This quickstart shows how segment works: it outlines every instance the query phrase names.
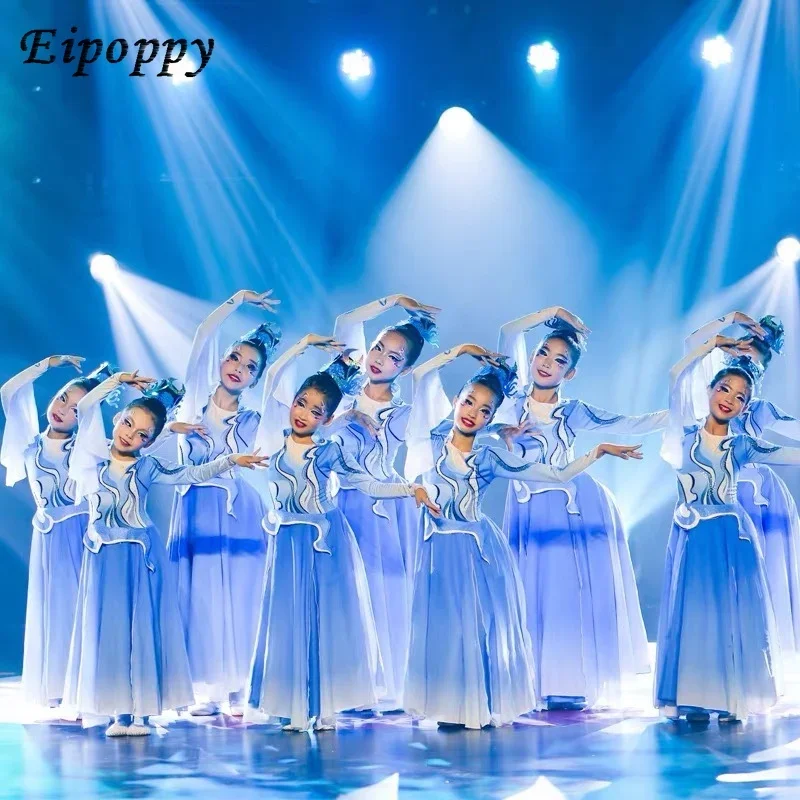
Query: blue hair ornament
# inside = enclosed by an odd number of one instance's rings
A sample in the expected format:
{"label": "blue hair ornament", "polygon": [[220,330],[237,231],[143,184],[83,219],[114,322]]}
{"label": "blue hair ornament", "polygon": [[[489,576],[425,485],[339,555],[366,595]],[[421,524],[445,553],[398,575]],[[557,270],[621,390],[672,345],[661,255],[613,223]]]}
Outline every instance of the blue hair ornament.
{"label": "blue hair ornament", "polygon": [[174,378],[167,378],[157,382],[143,392],[143,397],[151,398],[157,400],[165,407],[168,417],[183,397],[185,393],[185,388],[177,383]]}
{"label": "blue hair ornament", "polygon": [[726,360],[726,368],[732,368],[741,370],[749,375],[753,383],[754,387],[759,387],[764,374],[764,369],[750,357],[745,355],[742,355]]}
{"label": "blue hair ornament", "polygon": [[282,337],[282,331],[276,324],[269,322],[265,322],[245,334],[235,343],[251,343],[256,344],[265,350],[267,361],[270,361]]}
{"label": "blue hair ornament", "polygon": [[419,333],[423,340],[434,347],[439,347],[438,329],[433,317],[427,314],[421,314],[412,313],[408,318],[407,323],[413,326]]}
{"label": "blue hair ornament", "polygon": [[490,364],[485,364],[471,379],[471,381],[491,375],[495,377],[499,382],[505,397],[511,398],[516,396],[517,392],[517,388],[518,376],[516,364],[509,364],[507,357],[501,357],[497,359],[497,366]]}
{"label": "blue hair ornament", "polygon": [[357,362],[344,355],[339,355],[321,372],[327,373],[334,381],[344,396],[347,395],[353,396],[359,394],[365,382],[365,376]]}
{"label": "blue hair ornament", "polygon": [[785,338],[785,331],[784,326],[780,319],[772,315],[766,315],[759,320],[759,323],[765,331],[765,335],[762,340],[773,352],[779,355],[782,354]]}

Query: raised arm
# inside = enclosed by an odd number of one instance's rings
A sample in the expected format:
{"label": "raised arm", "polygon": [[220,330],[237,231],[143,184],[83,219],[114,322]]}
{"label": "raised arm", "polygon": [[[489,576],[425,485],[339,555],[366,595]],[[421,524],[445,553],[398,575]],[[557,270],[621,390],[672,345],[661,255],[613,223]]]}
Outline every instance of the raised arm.
{"label": "raised arm", "polygon": [[747,329],[750,334],[758,336],[764,336],[764,330],[756,320],[741,311],[734,311],[705,324],[686,337],[684,344],[684,352],[688,354],[694,351],[706,341],[712,340],[728,327],[737,324]]}
{"label": "raised arm", "polygon": [[209,314],[196,330],[187,364],[185,380],[185,396],[177,412],[178,421],[192,423],[198,419],[217,380],[216,369],[220,359],[219,344],[216,334],[220,327],[230,315],[243,304],[248,303],[273,312],[274,306],[280,302],[271,298],[271,292],[259,293],[249,290],[240,290]]}
{"label": "raised arm", "polygon": [[761,463],[776,466],[800,466],[800,447],[791,447],[775,445],[769,442],[748,436],[746,458],[748,463]]}
{"label": "raised arm", "polygon": [[0,397],[4,414],[6,418],[0,455],[0,462],[6,469],[6,484],[11,487],[25,476],[24,452],[39,432],[38,413],[33,388],[34,381],[46,372],[54,360],[62,357],[55,356],[40,361],[22,371],[7,381],[0,389]]}
{"label": "raised arm", "polygon": [[337,317],[334,328],[334,337],[338,342],[342,342],[347,348],[355,351],[354,357],[366,356],[367,348],[364,332],[364,323],[377,317],[385,311],[394,307],[400,307],[413,314],[423,314],[434,317],[439,311],[437,307],[425,305],[408,296],[397,294],[375,300]]}
{"label": "raised arm", "polygon": [[629,416],[616,414],[599,408],[580,401],[576,405],[569,417],[568,425],[575,430],[601,430],[605,433],[621,435],[630,434],[639,436],[661,431],[667,427],[669,419],[669,410],[665,409],[661,411]]}

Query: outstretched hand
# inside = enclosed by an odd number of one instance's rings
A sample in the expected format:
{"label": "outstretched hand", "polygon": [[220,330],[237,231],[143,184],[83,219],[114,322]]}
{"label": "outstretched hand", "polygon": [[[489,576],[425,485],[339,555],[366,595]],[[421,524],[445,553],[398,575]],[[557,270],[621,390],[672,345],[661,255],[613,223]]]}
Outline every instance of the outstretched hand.
{"label": "outstretched hand", "polygon": [[72,366],[77,372],[82,373],[82,364],[86,359],[82,357],[69,355],[50,356],[48,364],[50,368],[62,366]]}
{"label": "outstretched hand", "polygon": [[244,302],[273,313],[277,313],[276,308],[281,301],[272,297],[273,290],[260,293],[250,290],[242,290]]}
{"label": "outstretched hand", "polygon": [[397,299],[396,304],[402,308],[410,312],[419,314],[433,318],[441,312],[441,308],[435,306],[423,304],[411,297],[400,295]]}
{"label": "outstretched hand", "polygon": [[269,457],[259,455],[260,450],[258,449],[252,454],[232,454],[231,459],[237,466],[249,469],[262,468],[269,466]]}
{"label": "outstretched hand", "polygon": [[128,385],[137,390],[143,392],[150,386],[155,383],[155,379],[139,375],[138,370],[131,372],[124,372],[118,373],[118,378],[121,383]]}
{"label": "outstretched hand", "polygon": [[509,449],[512,449],[513,443],[519,439],[526,436],[530,436],[539,431],[539,427],[534,420],[528,420],[519,425],[504,425],[499,428],[497,432],[501,439],[505,442]]}
{"label": "outstretched hand", "polygon": [[555,312],[555,316],[559,319],[565,322],[576,330],[581,334],[585,336],[589,335],[591,331],[581,319],[581,318],[566,309],[562,307],[558,307]]}
{"label": "outstretched hand", "polygon": [[169,430],[173,433],[177,434],[188,435],[195,433],[200,435],[207,436],[208,432],[205,426],[201,424],[196,424],[181,422],[173,422],[168,425]]}
{"label": "outstretched hand", "polygon": [[413,485],[414,497],[417,507],[425,506],[433,516],[440,517],[441,515],[441,508],[431,500],[425,488],[420,485]]}
{"label": "outstretched hand", "polygon": [[752,336],[745,337],[740,339],[721,335],[717,335],[714,340],[715,347],[723,350],[731,355],[747,355],[750,351],[750,346],[753,340]]}
{"label": "outstretched hand", "polygon": [[766,332],[759,322],[743,312],[737,311],[734,315],[734,323],[738,324],[747,329],[751,335],[762,339],[766,336]]}
{"label": "outstretched hand", "polygon": [[630,445],[619,445],[607,443],[598,445],[598,455],[602,457],[604,455],[609,455],[626,460],[631,459],[642,460],[643,456],[641,452],[642,444]]}
{"label": "outstretched hand", "polygon": [[317,334],[308,334],[303,340],[303,344],[307,347],[312,346],[324,351],[338,355],[345,351],[345,345],[337,341],[331,336],[324,336]]}

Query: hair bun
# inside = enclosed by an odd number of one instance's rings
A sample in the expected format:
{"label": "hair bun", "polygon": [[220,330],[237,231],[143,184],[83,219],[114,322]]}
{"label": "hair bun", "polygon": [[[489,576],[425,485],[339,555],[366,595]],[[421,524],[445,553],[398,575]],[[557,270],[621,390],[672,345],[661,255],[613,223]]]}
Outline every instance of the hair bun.
{"label": "hair bun", "polygon": [[438,328],[434,319],[430,315],[421,313],[411,313],[406,323],[410,325],[416,329],[424,341],[435,347],[439,347]]}
{"label": "hair bun", "polygon": [[243,335],[237,342],[243,343],[248,342],[255,343],[265,350],[267,361],[271,360],[273,354],[281,340],[282,336],[282,331],[277,325],[271,322],[265,322]]}
{"label": "hair bun", "polygon": [[355,395],[359,394],[363,386],[365,379],[365,375],[361,370],[359,364],[348,357],[344,355],[339,355],[325,368],[321,371],[333,379],[343,395]]}
{"label": "hair bun", "polygon": [[183,397],[185,393],[185,388],[177,383],[174,378],[167,378],[157,382],[143,392],[143,397],[154,399],[161,403],[168,414],[174,409]]}
{"label": "hair bun", "polygon": [[727,367],[742,370],[750,376],[754,386],[759,386],[764,374],[764,369],[749,356],[745,355],[741,355],[727,360]]}
{"label": "hair bun", "polygon": [[765,331],[765,336],[761,339],[773,352],[779,355],[782,353],[785,339],[785,330],[782,321],[778,318],[772,315],[766,315],[759,320],[759,323]]}
{"label": "hair bun", "polygon": [[509,365],[507,357],[501,357],[498,361],[497,367],[491,364],[485,364],[470,380],[474,380],[491,376],[497,380],[505,397],[515,397],[517,389],[517,379],[518,377],[516,364]]}

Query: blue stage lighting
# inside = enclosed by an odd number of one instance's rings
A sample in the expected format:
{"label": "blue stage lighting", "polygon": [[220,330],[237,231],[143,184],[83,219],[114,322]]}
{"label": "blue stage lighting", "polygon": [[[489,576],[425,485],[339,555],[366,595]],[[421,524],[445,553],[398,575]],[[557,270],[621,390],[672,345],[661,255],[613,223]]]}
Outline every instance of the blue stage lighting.
{"label": "blue stage lighting", "polygon": [[90,273],[95,280],[101,283],[109,281],[116,273],[119,269],[119,265],[116,259],[107,254],[94,254],[90,260]]}
{"label": "blue stage lighting", "polygon": [[349,51],[342,54],[339,61],[339,68],[341,73],[351,81],[358,81],[368,77],[372,74],[373,65],[370,55],[361,48]]}
{"label": "blue stage lighting", "polygon": [[800,241],[795,237],[786,237],[778,242],[775,251],[775,255],[778,261],[782,264],[789,267],[796,265],[800,260]]}
{"label": "blue stage lighting", "polygon": [[532,46],[528,50],[527,60],[528,64],[532,67],[536,74],[552,71],[557,68],[559,61],[559,53],[549,40]]}
{"label": "blue stage lighting", "polygon": [[718,35],[715,37],[704,41],[702,49],[702,58],[710,64],[712,68],[716,69],[720,66],[731,63],[733,56],[733,47],[724,36]]}
{"label": "blue stage lighting", "polygon": [[474,119],[470,112],[463,108],[459,107],[451,107],[443,112],[439,120],[438,124],[443,133],[452,138],[463,138],[467,134],[474,124]]}

